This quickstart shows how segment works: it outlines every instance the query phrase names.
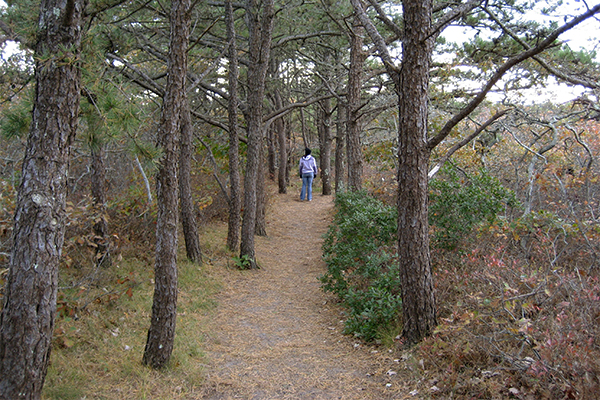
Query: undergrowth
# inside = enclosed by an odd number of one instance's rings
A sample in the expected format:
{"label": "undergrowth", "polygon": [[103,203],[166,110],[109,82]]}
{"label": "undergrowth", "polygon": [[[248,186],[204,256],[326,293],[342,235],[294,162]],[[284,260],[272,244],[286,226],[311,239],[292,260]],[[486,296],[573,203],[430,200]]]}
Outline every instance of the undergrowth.
{"label": "undergrowth", "polygon": [[519,217],[507,217],[506,205],[519,207],[511,193],[501,188],[497,180],[479,176],[467,182],[459,182],[455,174],[442,184],[433,185],[432,212],[452,214],[431,219],[431,231],[435,238],[431,251],[439,324],[432,335],[408,351],[399,340],[382,340],[399,318],[401,303],[395,260],[395,209],[372,199],[365,193],[345,193],[336,197],[336,214],[323,247],[328,272],[320,278],[324,289],[337,295],[347,310],[346,332],[368,341],[381,341],[392,348],[407,370],[402,374],[415,389],[411,393],[422,398],[541,399],[596,399],[600,390],[600,280],[598,272],[600,228],[594,219],[562,218],[548,211],[529,212]]}
{"label": "undergrowth", "polygon": [[462,251],[458,252],[436,249],[432,251],[440,323],[433,335],[415,348],[415,357],[423,360],[425,368],[420,376],[422,392],[434,398],[491,398],[554,399],[559,398],[596,399],[600,389],[600,282],[594,260],[597,238],[589,233],[585,236],[565,222],[545,212],[520,218],[511,223],[499,223],[477,230],[464,239]]}
{"label": "undergrowth", "polygon": [[381,339],[384,332],[388,331],[397,322],[401,304],[396,245],[397,215],[394,209],[369,196],[364,192],[345,192],[336,196],[335,203],[336,211],[334,219],[325,237],[323,248],[323,258],[327,265],[327,272],[320,277],[323,289],[338,296],[346,308],[348,314],[345,323],[345,332],[361,338],[366,341]]}

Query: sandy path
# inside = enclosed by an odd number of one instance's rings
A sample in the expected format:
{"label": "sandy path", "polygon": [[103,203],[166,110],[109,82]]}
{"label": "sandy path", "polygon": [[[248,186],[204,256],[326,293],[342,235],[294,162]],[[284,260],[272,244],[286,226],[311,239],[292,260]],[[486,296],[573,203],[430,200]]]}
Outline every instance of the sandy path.
{"label": "sandy path", "polygon": [[322,235],[326,232],[333,208],[333,197],[315,194],[312,202],[300,202],[292,187],[287,195],[271,195],[268,217],[268,237],[257,238],[256,250],[261,269],[253,271],[228,271],[222,291],[217,298],[218,304],[206,345],[209,361],[204,399],[376,399],[405,398],[395,375],[386,373],[395,365],[385,350],[364,346],[341,333],[343,327],[341,309],[332,302],[332,297],[322,292],[317,278],[326,270],[321,258]]}

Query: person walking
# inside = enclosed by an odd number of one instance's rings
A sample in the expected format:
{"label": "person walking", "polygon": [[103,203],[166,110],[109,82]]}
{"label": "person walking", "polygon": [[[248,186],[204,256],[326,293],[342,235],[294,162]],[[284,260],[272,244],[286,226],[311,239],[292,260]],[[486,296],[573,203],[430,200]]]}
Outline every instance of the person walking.
{"label": "person walking", "polygon": [[318,170],[315,158],[311,155],[311,151],[308,147],[305,150],[305,155],[300,159],[299,166],[299,173],[302,180],[302,187],[300,197],[301,202],[306,198],[306,200],[311,201],[312,199],[312,187],[313,179],[317,176]]}

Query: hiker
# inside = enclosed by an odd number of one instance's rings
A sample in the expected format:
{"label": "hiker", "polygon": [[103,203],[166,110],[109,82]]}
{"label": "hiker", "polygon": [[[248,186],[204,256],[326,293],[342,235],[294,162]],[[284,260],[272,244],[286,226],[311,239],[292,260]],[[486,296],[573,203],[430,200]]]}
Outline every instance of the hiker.
{"label": "hiker", "polygon": [[308,147],[305,150],[305,155],[300,159],[299,166],[299,174],[302,179],[302,187],[300,196],[300,200],[304,202],[305,196],[308,201],[312,201],[312,187],[313,179],[316,177],[318,170],[315,158],[311,155],[311,151]]}

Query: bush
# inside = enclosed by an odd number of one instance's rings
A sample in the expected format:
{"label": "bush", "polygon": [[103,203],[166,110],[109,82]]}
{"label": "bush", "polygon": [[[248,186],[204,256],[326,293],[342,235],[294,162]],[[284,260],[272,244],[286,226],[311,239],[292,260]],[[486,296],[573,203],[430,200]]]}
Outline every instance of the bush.
{"label": "bush", "polygon": [[335,293],[348,310],[349,314],[346,324],[346,332],[368,341],[377,339],[396,322],[401,307],[400,288],[396,246],[397,240],[397,214],[395,209],[385,205],[363,192],[348,192],[336,195],[336,214],[323,243],[323,256],[327,266],[327,273],[320,277],[324,291]]}
{"label": "bush", "polygon": [[430,187],[429,223],[434,229],[432,240],[432,245],[445,249],[452,250],[458,247],[462,238],[466,237],[476,225],[486,222],[490,224],[497,218],[498,214],[505,210],[505,205],[513,206],[518,203],[513,192],[503,187],[499,181],[483,170],[473,175],[467,183],[462,183],[454,169],[444,168],[443,173],[446,179],[439,178],[432,181]]}
{"label": "bush", "polygon": [[600,388],[600,323],[600,279],[594,256],[599,237],[590,226],[582,227],[561,219],[553,213],[540,211],[531,213],[512,222],[489,226],[478,233],[478,240],[460,253],[438,249],[432,251],[439,324],[432,336],[419,345],[416,356],[427,366],[427,376],[420,377],[425,384],[436,381],[436,394],[432,398],[473,398],[560,398],[597,399]]}

